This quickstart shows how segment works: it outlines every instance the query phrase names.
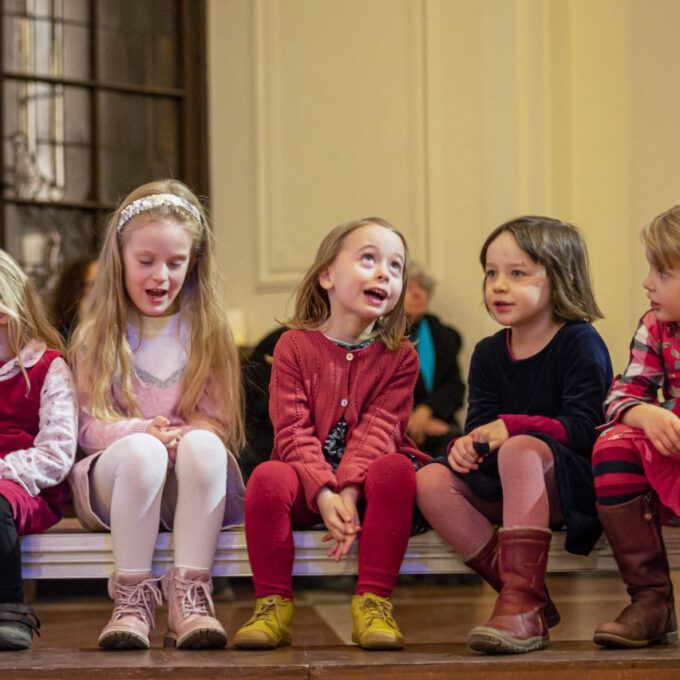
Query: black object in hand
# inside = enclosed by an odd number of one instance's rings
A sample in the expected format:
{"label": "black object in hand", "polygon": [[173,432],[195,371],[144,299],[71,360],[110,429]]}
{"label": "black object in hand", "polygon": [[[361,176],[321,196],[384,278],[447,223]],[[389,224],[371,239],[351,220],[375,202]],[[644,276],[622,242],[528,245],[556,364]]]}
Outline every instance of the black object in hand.
{"label": "black object in hand", "polygon": [[473,448],[476,453],[481,456],[484,456],[488,454],[490,450],[488,442],[478,442],[474,441],[473,444]]}

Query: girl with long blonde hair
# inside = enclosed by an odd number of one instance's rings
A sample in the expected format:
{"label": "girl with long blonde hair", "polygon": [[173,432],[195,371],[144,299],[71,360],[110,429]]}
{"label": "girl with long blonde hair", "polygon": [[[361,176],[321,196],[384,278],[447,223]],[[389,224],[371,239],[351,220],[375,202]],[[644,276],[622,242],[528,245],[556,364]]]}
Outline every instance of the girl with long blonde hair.
{"label": "girl with long blonde hair", "polygon": [[127,196],[109,220],[88,312],[77,329],[70,349],[81,407],[80,444],[88,456],[76,464],[72,477],[76,510],[83,524],[90,529],[111,529],[115,567],[108,589],[115,602],[114,613],[98,639],[103,648],[148,648],[155,607],[162,602],[157,578],[150,573],[159,524],[174,531],[174,567],[162,578],[162,590],[169,605],[166,642],[181,648],[220,647],[227,643],[224,630],[213,614],[211,570],[220,529],[242,521],[243,483],[234,455],[240,450],[243,434],[238,353],[225,314],[214,258],[213,236],[206,212],[194,194],[178,180],[162,180],[142,185]]}
{"label": "girl with long blonde hair", "polygon": [[77,436],[77,407],[71,372],[61,355],[62,345],[59,335],[49,323],[36,289],[15,261],[0,249],[0,649],[24,649],[31,646],[33,632],[38,630],[39,622],[33,609],[24,604],[19,536],[44,531],[60,520],[69,488],[65,480],[74,460]]}

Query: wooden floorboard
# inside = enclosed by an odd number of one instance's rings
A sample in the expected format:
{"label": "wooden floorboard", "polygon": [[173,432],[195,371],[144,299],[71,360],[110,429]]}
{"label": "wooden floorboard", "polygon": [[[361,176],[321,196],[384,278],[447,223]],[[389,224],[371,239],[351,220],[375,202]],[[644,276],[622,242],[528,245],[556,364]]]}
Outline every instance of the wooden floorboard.
{"label": "wooden floorboard", "polygon": [[[164,608],[158,612],[152,650],[140,652],[104,652],[95,647],[98,634],[111,612],[111,603],[106,596],[103,582],[60,583],[40,582],[34,604],[43,622],[43,634],[27,652],[0,652],[0,679],[39,678],[71,680],[135,678],[246,678],[350,680],[431,679],[449,678],[483,680],[680,680],[680,647],[660,647],[643,650],[613,651],[599,649],[590,641],[596,624],[615,615],[627,600],[623,585],[615,575],[550,575],[549,588],[563,616],[563,623],[551,631],[552,645],[546,650],[525,655],[494,657],[471,652],[465,644],[470,627],[484,622],[493,605],[496,594],[474,577],[402,578],[394,597],[395,613],[408,643],[402,652],[367,652],[350,643],[351,619],[348,608],[353,579],[335,579],[326,582],[301,579],[296,582],[296,607],[292,648],[255,652],[233,650],[195,651],[164,650],[161,645],[166,613]],[[220,584],[216,610],[230,638],[252,611],[252,585],[246,579]]]}

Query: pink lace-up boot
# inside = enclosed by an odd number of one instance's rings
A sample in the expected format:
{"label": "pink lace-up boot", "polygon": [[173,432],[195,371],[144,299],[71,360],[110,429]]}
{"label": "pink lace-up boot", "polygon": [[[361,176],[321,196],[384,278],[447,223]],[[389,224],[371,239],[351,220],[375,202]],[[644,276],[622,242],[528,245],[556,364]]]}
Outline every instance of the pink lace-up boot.
{"label": "pink lace-up boot", "polygon": [[194,649],[221,648],[226,645],[227,639],[224,629],[216,618],[212,595],[213,586],[209,570],[174,568],[164,576],[162,583],[163,592],[168,602],[168,629],[164,642],[164,647],[175,646],[179,649]]}
{"label": "pink lace-up boot", "polygon": [[146,649],[150,647],[149,633],[154,625],[155,608],[163,603],[157,579],[149,573],[133,574],[118,574],[111,575],[108,584],[108,592],[115,602],[113,614],[99,636],[98,643],[100,647],[108,649]]}

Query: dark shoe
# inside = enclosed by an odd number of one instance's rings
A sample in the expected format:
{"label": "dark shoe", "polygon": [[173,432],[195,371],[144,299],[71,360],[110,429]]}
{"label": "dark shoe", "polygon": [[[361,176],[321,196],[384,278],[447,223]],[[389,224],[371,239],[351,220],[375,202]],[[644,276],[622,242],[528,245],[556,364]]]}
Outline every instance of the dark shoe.
{"label": "dark shoe", "polygon": [[655,496],[649,493],[622,504],[613,506],[598,505],[598,513],[624,582],[626,583],[631,602],[614,621],[601,624],[596,630],[593,638],[595,643],[604,647],[621,648],[635,648],[658,644],[669,644],[677,642],[678,636],[672,583],[670,577],[668,560],[661,532]]}
{"label": "dark shoe", "polygon": [[514,528],[499,530],[498,568],[502,586],[491,617],[484,626],[475,627],[469,634],[469,644],[472,649],[488,653],[521,653],[542,649],[549,644],[548,628],[544,612],[547,602],[544,580],[551,537],[550,530],[539,528]]}
{"label": "dark shoe", "polygon": [[[498,565],[498,533],[495,531],[490,540],[471,558],[464,563],[485,580],[496,592],[500,592],[501,588],[501,583]],[[544,613],[548,627],[552,628],[559,624],[561,620],[560,614],[555,604],[551,599],[546,586],[546,597],[547,603],[544,610]]]}
{"label": "dark shoe", "polygon": [[21,603],[2,603],[0,607],[0,650],[19,650],[31,648],[32,643],[33,631],[39,635],[40,622],[33,608]]}

